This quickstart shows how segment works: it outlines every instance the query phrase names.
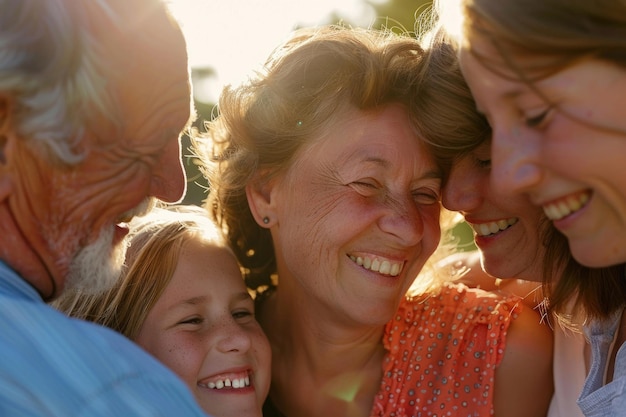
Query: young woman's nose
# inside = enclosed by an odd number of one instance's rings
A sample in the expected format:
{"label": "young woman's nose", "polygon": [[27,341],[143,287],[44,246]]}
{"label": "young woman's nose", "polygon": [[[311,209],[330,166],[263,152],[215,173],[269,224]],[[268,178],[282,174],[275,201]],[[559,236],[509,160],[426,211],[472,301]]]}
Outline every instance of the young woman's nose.
{"label": "young woman's nose", "polygon": [[489,170],[476,166],[470,155],[461,158],[454,163],[442,192],[442,203],[445,208],[452,211],[467,212],[474,210],[479,206],[482,200],[481,187],[482,182],[489,181]]}
{"label": "young woman's nose", "polygon": [[492,142],[491,181],[497,193],[504,195],[517,195],[526,193],[541,181],[542,171],[538,162],[540,143],[539,135],[531,129],[520,127],[514,127],[506,130],[494,129]]}

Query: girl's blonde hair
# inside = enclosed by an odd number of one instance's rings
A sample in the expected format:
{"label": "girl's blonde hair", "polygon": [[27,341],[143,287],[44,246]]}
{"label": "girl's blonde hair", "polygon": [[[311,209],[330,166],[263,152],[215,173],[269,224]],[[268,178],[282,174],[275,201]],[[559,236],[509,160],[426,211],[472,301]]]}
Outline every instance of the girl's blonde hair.
{"label": "girl's blonde hair", "polygon": [[147,216],[134,219],[130,225],[129,246],[123,271],[117,283],[107,292],[97,295],[90,295],[77,292],[66,293],[53,303],[55,307],[74,317],[94,322],[111,328],[134,340],[141,328],[147,315],[164,291],[171,279],[177,266],[181,249],[185,243],[192,239],[200,239],[220,247],[228,248],[223,237],[202,208],[195,206],[180,206],[157,207]]}

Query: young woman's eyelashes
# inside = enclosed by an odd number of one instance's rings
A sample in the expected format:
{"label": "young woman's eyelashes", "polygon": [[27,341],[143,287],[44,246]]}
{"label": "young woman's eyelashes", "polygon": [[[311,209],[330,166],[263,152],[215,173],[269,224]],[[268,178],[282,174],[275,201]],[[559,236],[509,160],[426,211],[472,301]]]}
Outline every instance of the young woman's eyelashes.
{"label": "young woman's eyelashes", "polygon": [[532,114],[525,116],[524,122],[527,127],[534,128],[539,128],[545,125],[547,118],[553,108],[547,108],[537,112],[532,112]]}
{"label": "young woman's eyelashes", "polygon": [[474,160],[475,163],[478,168],[485,169],[490,169],[491,167],[491,160],[490,158],[484,159],[480,159],[482,158],[475,157]]}
{"label": "young woman's eyelashes", "polygon": [[482,169],[491,169],[491,140],[487,140],[482,143],[466,156],[466,157],[471,159],[476,167]]}

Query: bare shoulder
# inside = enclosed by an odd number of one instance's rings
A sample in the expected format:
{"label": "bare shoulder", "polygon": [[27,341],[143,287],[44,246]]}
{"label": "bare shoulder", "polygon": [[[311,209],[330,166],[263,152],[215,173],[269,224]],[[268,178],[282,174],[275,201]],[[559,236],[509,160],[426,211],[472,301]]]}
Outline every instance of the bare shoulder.
{"label": "bare shoulder", "polygon": [[444,258],[437,263],[437,268],[448,269],[451,277],[458,277],[453,281],[464,284],[471,288],[480,288],[489,291],[497,289],[497,279],[484,271],[480,263],[480,253],[477,251],[469,251],[465,252],[458,252]]}
{"label": "bare shoulder", "polygon": [[540,314],[529,308],[523,308],[516,318],[510,324],[506,339],[506,345],[503,358],[496,372],[496,386],[494,391],[495,397],[494,401],[495,415],[505,415],[509,417],[520,417],[545,416],[547,412],[554,389],[552,372],[553,350],[553,336],[552,331],[548,325],[542,322]]}
{"label": "bare shoulder", "polygon": [[525,306],[511,323],[507,335],[507,348],[514,350],[520,349],[525,352],[530,350],[536,353],[542,353],[551,358],[553,349],[553,332],[549,325],[544,319],[539,312],[530,308]]}

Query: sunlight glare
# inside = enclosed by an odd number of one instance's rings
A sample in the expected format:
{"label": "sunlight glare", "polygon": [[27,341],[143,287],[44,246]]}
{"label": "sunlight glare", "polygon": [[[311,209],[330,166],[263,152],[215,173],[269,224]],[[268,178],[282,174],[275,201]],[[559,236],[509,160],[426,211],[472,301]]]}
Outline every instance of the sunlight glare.
{"label": "sunlight glare", "polygon": [[373,24],[376,16],[374,8],[363,0],[172,0],[168,0],[171,11],[180,23],[187,40],[191,68],[210,68],[214,70],[215,75],[197,83],[194,87],[198,100],[212,102],[225,84],[236,84],[244,80],[247,75],[264,61],[270,53],[288,34],[292,30],[300,26],[313,26],[330,22],[333,13],[358,26],[367,26]]}
{"label": "sunlight glare", "polygon": [[462,30],[464,18],[462,11],[462,5],[461,0],[434,0],[434,6],[441,22],[445,29],[454,39],[461,40],[462,38]]}

